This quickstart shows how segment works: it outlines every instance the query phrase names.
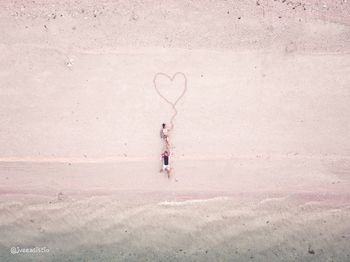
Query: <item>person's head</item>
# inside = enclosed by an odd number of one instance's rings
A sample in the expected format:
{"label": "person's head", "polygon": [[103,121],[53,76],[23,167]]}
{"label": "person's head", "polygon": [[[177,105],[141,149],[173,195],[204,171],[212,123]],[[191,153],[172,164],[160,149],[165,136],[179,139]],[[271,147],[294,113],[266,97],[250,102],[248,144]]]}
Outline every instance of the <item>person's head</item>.
{"label": "person's head", "polygon": [[164,124],[163,122],[162,127],[165,128],[166,126],[165,122]]}
{"label": "person's head", "polygon": [[168,156],[168,151],[164,151],[164,155]]}

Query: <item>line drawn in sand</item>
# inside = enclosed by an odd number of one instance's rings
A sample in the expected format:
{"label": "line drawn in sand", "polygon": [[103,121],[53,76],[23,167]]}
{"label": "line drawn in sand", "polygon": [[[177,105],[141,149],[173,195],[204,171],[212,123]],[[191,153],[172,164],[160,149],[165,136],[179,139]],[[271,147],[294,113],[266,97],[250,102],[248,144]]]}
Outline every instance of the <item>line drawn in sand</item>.
{"label": "line drawn in sand", "polygon": [[[172,77],[162,72],[155,73],[153,80],[153,84],[156,91],[159,96],[163,100],[172,107],[174,113],[173,114],[170,119],[171,128],[167,131],[165,124],[163,124],[163,136],[161,136],[165,142],[165,149],[161,156],[162,162],[163,162],[161,171],[159,172],[166,171],[169,179],[173,169],[169,166],[169,159],[170,155],[174,155],[170,151],[170,145],[169,140],[168,131],[172,131],[174,128],[174,124],[173,122],[178,112],[176,108],[177,103],[182,99],[185,94],[187,90],[187,78],[185,74],[181,72],[176,72]],[[173,90],[167,89],[161,89],[165,87],[162,87],[158,82],[157,86],[157,79],[161,78],[165,78],[166,81],[172,85]],[[175,78],[183,78],[184,84],[180,88],[174,89],[173,84]],[[168,96],[173,93],[172,99]],[[175,95],[174,93],[175,90]]]}
{"label": "line drawn in sand", "polygon": [[[169,76],[168,74],[161,72],[157,72],[159,73],[156,73],[153,79],[153,81],[154,87],[158,95],[168,104],[172,107],[174,112],[170,120],[171,127],[171,131],[172,130],[174,126],[173,122],[178,112],[176,108],[177,103],[182,99],[185,94],[187,90],[187,78],[185,74],[181,72],[176,72],[173,76]],[[157,80],[160,76],[167,78],[170,82],[174,81],[176,77],[183,77],[184,81],[184,85],[182,91],[175,101],[171,101],[167,98],[165,94],[162,94],[162,93],[157,85]]]}

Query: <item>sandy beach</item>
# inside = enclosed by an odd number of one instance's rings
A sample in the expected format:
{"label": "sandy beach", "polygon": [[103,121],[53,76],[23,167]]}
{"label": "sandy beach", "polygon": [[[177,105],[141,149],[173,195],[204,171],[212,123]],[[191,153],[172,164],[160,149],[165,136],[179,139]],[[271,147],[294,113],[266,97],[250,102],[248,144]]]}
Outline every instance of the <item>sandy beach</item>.
{"label": "sandy beach", "polygon": [[[0,261],[288,261],[350,261],[350,2],[345,0],[331,1],[260,0],[256,1],[161,1],[21,0],[23,1],[0,1]],[[177,113],[170,133],[171,147],[170,165],[174,170],[170,178],[159,172],[164,143],[158,134],[162,123],[169,123],[174,111],[166,100],[174,102],[182,95],[176,104]],[[160,72],[169,76],[156,78],[156,88],[153,82],[155,75]]]}

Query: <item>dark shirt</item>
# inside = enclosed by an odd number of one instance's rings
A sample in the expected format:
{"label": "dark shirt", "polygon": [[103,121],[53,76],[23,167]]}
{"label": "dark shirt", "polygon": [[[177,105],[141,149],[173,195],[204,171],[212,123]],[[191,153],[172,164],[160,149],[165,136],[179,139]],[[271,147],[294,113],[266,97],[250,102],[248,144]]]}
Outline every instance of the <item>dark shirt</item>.
{"label": "dark shirt", "polygon": [[169,157],[165,155],[163,157],[164,165],[168,165]]}

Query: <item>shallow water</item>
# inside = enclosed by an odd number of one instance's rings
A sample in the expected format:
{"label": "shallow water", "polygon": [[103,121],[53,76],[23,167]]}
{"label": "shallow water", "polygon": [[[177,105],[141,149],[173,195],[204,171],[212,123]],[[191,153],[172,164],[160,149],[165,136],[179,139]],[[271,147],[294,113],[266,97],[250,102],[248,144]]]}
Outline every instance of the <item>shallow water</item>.
{"label": "shallow water", "polygon": [[[86,197],[79,198],[62,195],[58,198],[20,198],[2,201],[0,205],[0,228],[1,236],[0,261],[346,261],[350,259],[350,202],[329,199],[317,200],[317,197],[310,195],[308,197],[295,195],[284,197],[251,196],[247,197],[220,197],[188,200],[142,196],[142,198],[124,199],[117,195]],[[47,247],[49,253],[31,254],[27,253],[11,254],[10,247]]]}

